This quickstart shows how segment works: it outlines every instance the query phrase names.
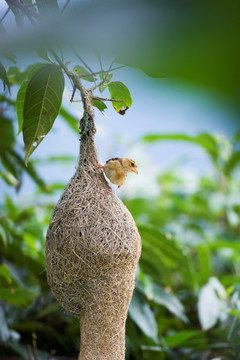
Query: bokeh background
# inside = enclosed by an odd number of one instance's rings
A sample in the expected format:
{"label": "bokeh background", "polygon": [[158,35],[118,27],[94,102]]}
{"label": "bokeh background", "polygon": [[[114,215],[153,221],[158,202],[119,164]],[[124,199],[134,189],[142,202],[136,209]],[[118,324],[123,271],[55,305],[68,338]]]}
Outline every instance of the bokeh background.
{"label": "bokeh background", "polygon": [[[239,93],[238,4],[234,2],[194,2],[120,2],[70,1],[63,17],[54,16],[56,9],[47,8],[47,26],[34,28],[29,31],[30,25],[25,19],[25,27],[20,31],[16,24],[16,16],[11,9],[1,24],[8,32],[8,37],[2,36],[0,42],[3,55],[5,51],[17,54],[16,64],[3,57],[2,62],[6,69],[11,87],[11,94],[1,85],[1,129],[0,152],[1,156],[0,270],[0,355],[4,358],[22,357],[34,359],[32,333],[36,334],[39,359],[62,356],[76,358],[79,350],[79,328],[77,320],[69,317],[56,302],[47,286],[44,259],[45,235],[54,206],[68,181],[74,173],[79,154],[79,137],[77,125],[82,115],[82,102],[70,103],[72,91],[71,84],[66,80],[63,102],[63,109],[50,132],[32,155],[28,168],[23,165],[24,151],[22,133],[16,136],[18,129],[15,101],[22,79],[19,75],[30,65],[41,60],[36,55],[36,43],[40,46],[46,34],[51,45],[60,44],[71,69],[80,62],[70,50],[73,45],[94,71],[100,71],[98,57],[100,53],[104,69],[114,60],[125,67],[115,71],[113,79],[123,82],[130,91],[133,103],[124,116],[118,115],[109,102],[103,114],[96,108],[97,142],[100,163],[117,156],[134,158],[139,168],[139,175],[129,175],[126,185],[117,193],[132,213],[142,236],[143,250],[136,277],[136,287],[130,309],[127,325],[127,359],[239,359],[240,304],[239,295],[240,176]],[[0,5],[0,20],[4,16],[9,4],[2,1]],[[61,1],[57,3],[61,11],[65,3]]]}

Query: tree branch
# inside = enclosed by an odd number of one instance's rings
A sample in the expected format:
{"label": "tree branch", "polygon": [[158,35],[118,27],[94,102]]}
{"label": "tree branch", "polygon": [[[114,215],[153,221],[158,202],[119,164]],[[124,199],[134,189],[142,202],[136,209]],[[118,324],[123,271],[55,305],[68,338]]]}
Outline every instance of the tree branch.
{"label": "tree branch", "polygon": [[67,67],[55,52],[53,49],[49,48],[49,50],[62,69],[63,69],[67,76],[72,80],[74,87],[80,91],[84,107],[84,111],[90,115],[93,116],[93,108],[91,103],[92,93],[91,91],[86,89],[83,85],[78,75],[73,72],[67,68]]}

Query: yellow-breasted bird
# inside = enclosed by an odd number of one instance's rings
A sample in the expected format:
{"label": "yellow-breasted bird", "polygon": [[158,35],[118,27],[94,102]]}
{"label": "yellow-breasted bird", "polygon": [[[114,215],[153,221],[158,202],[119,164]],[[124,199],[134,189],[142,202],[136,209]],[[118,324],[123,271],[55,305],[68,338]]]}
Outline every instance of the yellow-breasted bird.
{"label": "yellow-breasted bird", "polygon": [[127,158],[123,158],[115,157],[117,158],[112,158],[106,161],[106,163],[104,166],[98,163],[97,166],[100,168],[102,168],[105,174],[110,181],[112,183],[118,185],[118,187],[116,191],[125,183],[127,175],[127,173],[132,172],[138,174],[137,166],[135,162],[135,161],[132,160]]}

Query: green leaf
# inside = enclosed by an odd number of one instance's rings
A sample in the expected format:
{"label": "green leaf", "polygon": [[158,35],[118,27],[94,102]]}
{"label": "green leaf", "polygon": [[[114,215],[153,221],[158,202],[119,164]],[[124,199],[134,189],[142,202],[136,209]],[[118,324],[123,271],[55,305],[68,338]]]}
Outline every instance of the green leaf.
{"label": "green leaf", "polygon": [[112,99],[117,100],[122,100],[118,102],[112,102],[112,104],[114,108],[119,114],[124,115],[127,109],[131,106],[132,102],[132,100],[131,95],[128,89],[123,83],[119,81],[114,81],[116,82],[111,82],[108,86],[109,92]]}
{"label": "green leaf", "polygon": [[38,294],[34,292],[30,291],[26,289],[23,289],[17,286],[11,286],[13,287],[4,288],[0,288],[0,299],[10,305],[27,307]]}
{"label": "green leaf", "polygon": [[[20,184],[19,180],[10,172],[4,172],[0,170],[0,176],[8,185],[13,186],[18,189]],[[0,235],[1,237],[1,233]]]}
{"label": "green leaf", "polygon": [[141,268],[148,274],[150,273],[154,276],[154,280],[158,280],[162,277],[164,277],[164,280],[168,282],[171,281],[170,277],[173,270],[187,274],[189,281],[191,281],[191,275],[189,272],[189,268],[188,263],[185,256],[179,246],[178,247],[173,239],[168,240],[164,234],[160,233],[156,227],[144,225],[137,225],[142,239],[142,244],[143,248],[142,255],[140,259]]}
{"label": "green leaf", "polygon": [[79,129],[80,120],[71,114],[63,107],[61,107],[60,112],[60,114],[62,117],[73,130],[79,134],[80,130]]}
{"label": "green leaf", "polygon": [[0,153],[3,152],[3,154],[6,150],[7,149],[12,149],[15,143],[15,138],[14,134],[12,121],[6,118],[1,116],[1,113],[0,116],[0,135],[1,133],[0,140]]}
{"label": "green leaf", "polygon": [[133,295],[129,309],[129,315],[134,322],[136,323],[146,336],[150,337],[154,342],[157,342],[157,325],[153,312],[148,304],[143,297],[139,292],[135,291]]}
{"label": "green leaf", "polygon": [[239,166],[240,162],[240,150],[238,150],[233,153],[230,158],[227,162],[225,168],[225,172],[229,175]]}
{"label": "green leaf", "polygon": [[237,338],[237,342],[239,340],[240,326],[240,318],[235,316],[232,316],[230,319],[230,323],[228,327],[228,332],[227,339],[230,340],[234,340],[232,339]]}
{"label": "green leaf", "polygon": [[107,107],[105,103],[103,101],[92,99],[92,101],[91,101],[93,106],[99,109],[101,112],[105,110],[106,108],[107,110]]}
{"label": "green leaf", "polygon": [[29,79],[33,76],[35,72],[45,65],[46,64],[42,62],[38,62],[28,66],[24,71],[22,71],[16,66],[11,66],[8,70],[8,74],[7,72],[8,78],[11,84],[20,84],[25,80]]}
{"label": "green leaf", "polygon": [[145,294],[148,299],[156,303],[157,304],[165,306],[169,311],[185,322],[189,322],[184,312],[184,308],[183,306],[176,296],[166,292],[161,286],[151,281],[150,277],[148,276],[144,276],[144,285],[142,288],[139,284],[141,291]]}
{"label": "green leaf", "polygon": [[43,48],[38,48],[36,51],[37,55],[41,58],[49,62],[51,62],[48,56],[48,53],[46,48],[42,47]]}
{"label": "green leaf", "polygon": [[215,164],[216,162],[219,154],[218,147],[216,140],[212,135],[205,133],[203,133],[196,136],[192,136],[183,134],[150,134],[143,137],[142,140],[145,142],[153,142],[163,140],[185,141],[194,143],[199,145],[206,150],[214,162]]}
{"label": "green leaf", "polygon": [[7,244],[7,234],[3,226],[1,224],[0,226],[0,238],[4,246],[8,245]]}
{"label": "green leaf", "polygon": [[198,335],[202,333],[199,331],[191,330],[187,330],[185,331],[181,331],[167,337],[165,339],[166,342],[169,347],[176,347],[183,343],[187,340],[193,337],[200,336]]}
{"label": "green leaf", "polygon": [[22,130],[23,117],[23,113],[24,101],[26,92],[28,84],[28,81],[24,81],[20,87],[17,94],[16,104],[16,108],[18,123],[18,131],[17,136]]}
{"label": "green leaf", "polygon": [[59,112],[62,100],[62,96],[64,88],[64,78],[61,70],[59,66],[51,64],[46,64],[41,67],[33,76],[30,80],[27,87],[25,97],[23,111],[23,136],[25,147],[25,162],[26,166],[30,156],[50,130]]}
{"label": "green leaf", "polygon": [[8,269],[7,265],[3,264],[4,265],[0,265],[0,277],[4,278],[8,284],[11,284],[12,282],[12,278],[9,268]]}
{"label": "green leaf", "polygon": [[211,258],[210,247],[204,244],[200,244],[196,247],[198,262],[199,266],[198,267],[198,273],[197,273],[199,281],[200,284],[203,285],[207,282],[210,277],[212,272],[211,263]]}
{"label": "green leaf", "polygon": [[3,82],[4,90],[5,90],[6,85],[10,94],[11,93],[10,89],[10,85],[7,75],[6,71],[4,67],[0,61],[0,78]]}
{"label": "green leaf", "polygon": [[[102,81],[105,77],[106,76],[106,79],[105,79],[104,83],[108,84],[111,80],[113,76],[113,73],[110,73],[106,75],[107,74],[104,72],[102,73],[101,74],[100,72],[99,77]],[[99,86],[99,91],[102,93],[108,86],[109,85],[103,85]]]}
{"label": "green leaf", "polygon": [[82,66],[77,65],[77,66],[74,67],[73,71],[81,77],[83,78],[81,79],[88,81],[93,82],[97,79],[95,77]]}

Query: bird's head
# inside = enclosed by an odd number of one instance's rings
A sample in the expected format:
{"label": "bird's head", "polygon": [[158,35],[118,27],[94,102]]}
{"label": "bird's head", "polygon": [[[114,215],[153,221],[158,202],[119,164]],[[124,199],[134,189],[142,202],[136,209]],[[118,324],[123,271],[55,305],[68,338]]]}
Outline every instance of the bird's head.
{"label": "bird's head", "polygon": [[134,172],[134,173],[138,174],[137,165],[133,160],[127,158],[123,158],[122,160],[122,164],[123,168],[126,173],[130,172]]}

